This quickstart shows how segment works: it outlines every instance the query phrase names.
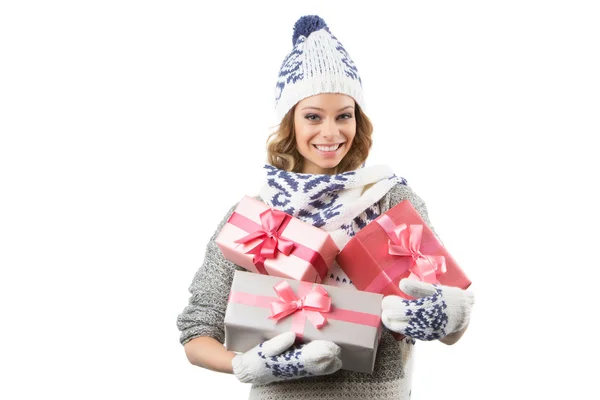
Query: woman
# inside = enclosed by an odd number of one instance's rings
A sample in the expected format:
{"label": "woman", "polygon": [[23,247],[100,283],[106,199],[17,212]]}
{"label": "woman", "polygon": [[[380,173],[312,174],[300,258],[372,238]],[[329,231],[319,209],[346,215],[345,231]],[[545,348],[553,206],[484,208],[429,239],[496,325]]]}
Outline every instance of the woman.
{"label": "woman", "polygon": [[[304,16],[294,26],[293,49],[283,62],[276,88],[276,111],[282,122],[269,141],[266,182],[260,193],[261,201],[329,232],[340,249],[363,227],[402,200],[408,199],[430,227],[425,204],[407,185],[405,180],[397,177],[385,166],[363,167],[371,146],[372,125],[360,106],[364,104],[361,81],[357,69],[348,54],[319,16]],[[235,374],[241,382],[253,383],[250,398],[258,399],[345,399],[360,398],[381,399],[406,399],[410,398],[411,350],[417,340],[438,340],[451,345],[462,336],[468,324],[473,298],[471,293],[459,289],[406,280],[401,281],[401,290],[418,299],[409,302],[396,296],[385,296],[382,305],[383,330],[373,374],[364,374],[341,370],[340,349],[335,343],[319,340],[295,347],[293,333],[284,333],[243,354],[237,354],[225,350],[223,320],[234,271],[241,268],[224,259],[213,240],[233,211],[233,207],[225,217],[207,246],[204,264],[198,271],[190,288],[190,303],[178,317],[178,326],[187,357],[192,364],[216,371]],[[335,262],[323,284],[354,288],[350,280]],[[405,335],[405,339],[396,341],[393,332]]]}

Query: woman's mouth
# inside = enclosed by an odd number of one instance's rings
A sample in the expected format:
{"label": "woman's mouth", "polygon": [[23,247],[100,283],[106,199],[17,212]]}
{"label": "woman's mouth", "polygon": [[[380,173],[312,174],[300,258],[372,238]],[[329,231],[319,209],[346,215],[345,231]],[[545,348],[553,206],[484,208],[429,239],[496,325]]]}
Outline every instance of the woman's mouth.
{"label": "woman's mouth", "polygon": [[344,143],[337,143],[339,144],[329,145],[321,145],[313,144],[313,147],[317,149],[319,152],[332,154],[342,147]]}

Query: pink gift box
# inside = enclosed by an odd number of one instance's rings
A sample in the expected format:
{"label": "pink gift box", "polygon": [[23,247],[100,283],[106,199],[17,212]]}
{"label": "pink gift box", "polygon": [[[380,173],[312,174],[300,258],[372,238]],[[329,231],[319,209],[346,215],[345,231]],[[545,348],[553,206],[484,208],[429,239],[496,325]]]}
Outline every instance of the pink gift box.
{"label": "pink gift box", "polygon": [[458,287],[464,289],[469,288],[471,281],[421,217],[408,200],[404,200],[359,231],[355,237],[351,239],[337,257],[337,262],[352,281],[357,289],[387,295],[397,295],[407,299],[414,299],[399,289],[399,281],[405,278],[416,279],[435,284]]}
{"label": "pink gift box", "polygon": [[216,238],[216,242],[225,258],[249,271],[264,274],[303,281],[320,283],[325,278],[330,267],[339,251],[333,240],[327,232],[280,211],[271,208],[264,203],[252,197],[244,196],[229,219]]}

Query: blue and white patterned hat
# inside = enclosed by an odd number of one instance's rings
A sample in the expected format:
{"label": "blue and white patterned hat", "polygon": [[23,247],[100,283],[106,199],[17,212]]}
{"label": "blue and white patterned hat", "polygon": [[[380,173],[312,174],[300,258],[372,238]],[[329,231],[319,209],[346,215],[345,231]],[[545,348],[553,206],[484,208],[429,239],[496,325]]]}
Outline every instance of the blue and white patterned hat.
{"label": "blue and white patterned hat", "polygon": [[364,102],[362,84],[356,66],[340,42],[331,32],[323,19],[315,15],[308,15],[300,18],[294,25],[293,42],[293,50],[283,61],[275,90],[275,111],[280,121],[295,104],[305,98],[322,93],[339,93],[351,96],[364,109]]}

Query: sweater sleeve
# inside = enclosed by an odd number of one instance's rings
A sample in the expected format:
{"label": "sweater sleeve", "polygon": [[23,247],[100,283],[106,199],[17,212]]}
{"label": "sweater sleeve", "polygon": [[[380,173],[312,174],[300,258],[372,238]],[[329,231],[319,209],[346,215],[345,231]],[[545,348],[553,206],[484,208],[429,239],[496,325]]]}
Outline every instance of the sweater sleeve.
{"label": "sweater sleeve", "polygon": [[203,263],[196,273],[188,290],[191,294],[188,304],[177,318],[177,327],[181,333],[180,340],[182,345],[196,337],[203,336],[211,337],[224,344],[224,318],[234,272],[242,268],[224,258],[215,241],[218,234],[234,210],[235,206],[229,210],[226,216],[221,222],[207,245]]}
{"label": "sweater sleeve", "polygon": [[381,213],[385,212],[399,203],[404,200],[409,200],[412,205],[439,240],[439,236],[435,231],[429,218],[426,204],[421,197],[419,197],[407,184],[396,184],[382,200],[381,207]]}

